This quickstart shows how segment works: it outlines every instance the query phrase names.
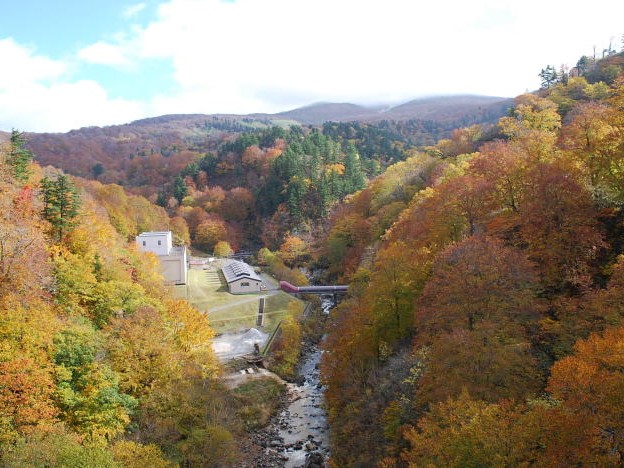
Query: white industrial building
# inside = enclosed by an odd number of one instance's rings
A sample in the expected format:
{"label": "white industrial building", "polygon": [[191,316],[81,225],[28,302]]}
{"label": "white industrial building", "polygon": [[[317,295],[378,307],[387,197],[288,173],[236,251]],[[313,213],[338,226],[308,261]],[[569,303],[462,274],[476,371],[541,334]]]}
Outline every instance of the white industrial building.
{"label": "white industrial building", "polygon": [[144,232],[135,238],[137,247],[140,251],[155,253],[159,258],[162,272],[167,282],[178,285],[187,283],[188,276],[187,265],[187,252],[185,246],[173,246],[173,237],[171,231],[160,231],[156,232]]}
{"label": "white industrial building", "polygon": [[259,275],[247,264],[243,262],[234,260],[230,260],[221,268],[230,293],[234,294],[257,293],[263,290],[263,282]]}

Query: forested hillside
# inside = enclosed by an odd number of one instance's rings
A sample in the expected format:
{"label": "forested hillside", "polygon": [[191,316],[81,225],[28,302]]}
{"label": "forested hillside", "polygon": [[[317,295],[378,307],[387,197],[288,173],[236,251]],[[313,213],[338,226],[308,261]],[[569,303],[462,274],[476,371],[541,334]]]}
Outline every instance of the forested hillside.
{"label": "forested hillside", "polygon": [[499,120],[496,130],[485,135],[478,126],[458,130],[448,139],[393,166],[331,213],[328,235],[320,244],[319,262],[325,262],[327,277],[350,283],[350,296],[333,312],[322,365],[332,433],[332,455],[335,466],[618,466],[623,462],[624,422],[623,336],[624,330],[623,252],[624,216],[624,80],[619,53],[604,62],[592,63],[572,73],[558,73],[538,92],[517,97],[513,111]]}
{"label": "forested hillside", "polygon": [[[113,183],[166,208],[170,216],[184,218],[190,226],[190,240],[198,248],[210,251],[218,241],[227,241],[234,248],[267,246],[276,249],[284,240],[287,232],[297,232],[311,238],[310,228],[333,206],[347,195],[363,187],[364,179],[376,176],[388,166],[445,137],[459,126],[470,123],[486,124],[494,122],[509,106],[508,100],[475,96],[420,99],[394,108],[373,110],[351,105],[328,104],[299,109],[289,114],[238,116],[173,115],[141,120],[131,124],[101,128],[86,128],[62,134],[27,134],[29,147],[41,164],[50,164],[71,174],[109,184]],[[322,126],[300,126],[293,118],[306,122],[319,112],[331,120],[345,120],[353,110],[352,118],[362,121],[327,122]],[[210,234],[196,227],[207,220],[211,223]]]}
{"label": "forested hillside", "polygon": [[[25,135],[13,130],[0,149],[0,463],[4,466],[139,466],[238,466],[249,430],[265,424],[279,388],[261,387],[273,395],[263,407],[253,400],[256,387],[231,392],[218,382],[221,369],[211,351],[212,330],[206,318],[163,286],[155,257],[135,251],[131,239],[140,231],[172,229],[178,243],[226,255],[242,247],[260,248],[257,262],[292,283],[319,281],[349,284],[349,295],[331,312],[321,367],[332,437],[332,461],[335,466],[617,466],[624,463],[624,209],[624,55],[610,52],[602,61],[583,56],[571,70],[549,66],[541,70],[542,90],[518,97],[504,116],[504,100],[461,117],[463,128],[457,128],[457,107],[444,119],[379,119],[304,126],[266,116],[166,116],[117,127],[83,129],[62,135]],[[300,349],[300,329],[291,317],[291,341],[292,349]],[[341,105],[333,110],[347,116],[363,114],[363,109]],[[425,105],[421,102],[398,107],[401,112]],[[289,355],[291,374],[296,361]]]}
{"label": "forested hillside", "polygon": [[[141,197],[127,195],[121,187],[74,179],[58,170],[33,164],[21,133],[14,131],[0,149],[0,465],[10,467],[39,466],[81,466],[98,467],[133,466],[223,466],[238,464],[247,428],[266,419],[268,399],[255,406],[248,396],[224,388],[218,381],[221,369],[211,350],[212,330],[205,315],[173,296],[164,285],[156,256],[138,252],[128,240],[142,230],[158,230],[175,223],[164,210]],[[183,237],[184,229],[178,230],[178,238]]]}
{"label": "forested hillside", "polygon": [[[178,174],[184,165],[209,153],[217,153],[222,143],[231,142],[243,133],[260,132],[274,126],[286,129],[292,125],[318,127],[327,122],[343,122],[339,126],[352,127],[348,137],[356,145],[363,139],[370,152],[370,141],[383,136],[398,143],[419,146],[430,145],[449,135],[452,130],[465,125],[494,123],[512,105],[509,99],[477,96],[449,96],[451,97],[419,99],[388,109],[374,111],[350,104],[327,104],[311,106],[276,115],[255,114],[248,116],[220,115],[171,115],[140,120],[129,124],[106,127],[89,127],[62,133],[27,134],[28,146],[42,165],[53,165],[71,174],[137,189],[146,196],[154,194],[160,187]],[[320,112],[323,117],[313,117]]]}
{"label": "forested hillside", "polygon": [[105,127],[88,127],[62,134],[27,134],[28,146],[40,164],[58,167],[73,175],[95,179],[105,183],[114,183],[130,187],[147,187],[146,194],[151,194],[159,187],[177,175],[186,164],[209,151],[214,151],[224,141],[239,133],[266,127],[271,121],[200,115],[172,115],[140,120],[131,124]]}

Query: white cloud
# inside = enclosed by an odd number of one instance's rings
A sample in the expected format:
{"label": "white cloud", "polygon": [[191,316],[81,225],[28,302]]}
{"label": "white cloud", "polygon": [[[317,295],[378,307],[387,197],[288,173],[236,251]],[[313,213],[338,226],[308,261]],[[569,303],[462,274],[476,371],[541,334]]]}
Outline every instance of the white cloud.
{"label": "white cloud", "polygon": [[64,73],[70,68],[67,64],[37,55],[32,50],[19,45],[11,39],[0,40],[0,54],[9,66],[10,73],[0,73],[0,127],[4,130],[15,128],[25,131],[65,131],[75,128],[92,125],[102,125],[133,120],[144,116],[144,108],[140,103],[117,99],[110,99],[105,90],[97,82],[89,80],[71,81],[64,79]]}
{"label": "white cloud", "polygon": [[4,129],[17,128],[24,131],[53,132],[63,132],[80,127],[96,125],[101,126],[132,121],[145,116],[143,106],[135,102],[109,98],[106,92],[98,83],[91,81],[79,81],[74,83],[56,84],[49,87],[37,84],[21,87],[9,93],[0,92],[0,108],[5,110],[0,118],[0,128]]}
{"label": "white cloud", "polygon": [[123,48],[117,45],[100,41],[78,51],[78,58],[88,63],[104,65],[123,68],[128,68],[132,66],[131,60],[127,57]]}
{"label": "white cloud", "polygon": [[176,94],[154,98],[153,109],[198,112],[253,112],[282,110],[320,100],[367,102],[405,99],[426,94],[467,93],[514,96],[539,85],[537,74],[544,65],[575,61],[581,55],[590,51],[594,41],[605,41],[605,33],[617,34],[624,7],[605,0],[599,0],[590,11],[570,8],[561,2],[494,0],[420,2],[352,0],[263,0],[239,0],[232,2],[220,0],[172,0],[160,6],[157,20],[135,31],[133,38],[120,45],[134,59],[157,58],[171,60],[179,90]]}
{"label": "white cloud", "polygon": [[[41,88],[41,99],[61,94],[72,102],[72,96],[51,84],[58,82],[81,90],[86,103],[76,102],[67,107],[85,120],[71,119],[78,125],[124,122],[141,116],[171,113],[233,113],[276,112],[322,100],[361,103],[404,100],[423,95],[469,93],[512,97],[539,86],[538,71],[547,65],[574,64],[581,54],[590,54],[595,43],[599,55],[612,36],[617,49],[623,30],[624,2],[594,0],[590,9],[571,8],[567,2],[535,0],[439,0],[435,2],[359,0],[170,0],[158,6],[158,16],[146,25],[133,25],[76,52],[78,61],[128,69],[154,59],[169,61],[174,71],[174,85],[143,104],[111,99],[94,80],[88,93],[76,83],[66,83],[67,64],[35,55],[33,51],[6,40],[0,43],[0,55],[6,57],[6,48],[24,68],[14,75],[0,74],[0,90],[25,81]],[[125,10],[127,18],[138,14],[144,7],[144,1]],[[6,104],[9,95],[5,92],[0,96]],[[28,105],[12,112],[24,112]]]}
{"label": "white cloud", "polygon": [[66,64],[39,55],[35,55],[32,49],[19,45],[11,38],[0,39],[0,58],[2,56],[3,70],[0,74],[0,92],[5,92],[10,89],[31,83],[45,82],[57,79],[65,72],[67,68]]}
{"label": "white cloud", "polygon": [[137,3],[139,4],[135,4],[128,7],[122,12],[122,16],[127,19],[132,18],[145,9],[146,5],[146,3]]}

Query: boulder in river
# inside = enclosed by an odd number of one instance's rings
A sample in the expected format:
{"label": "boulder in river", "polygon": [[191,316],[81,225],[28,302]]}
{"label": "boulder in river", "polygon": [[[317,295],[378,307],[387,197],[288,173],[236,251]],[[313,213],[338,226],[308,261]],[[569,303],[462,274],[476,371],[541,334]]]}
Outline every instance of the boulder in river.
{"label": "boulder in river", "polygon": [[323,454],[319,452],[311,452],[306,458],[304,468],[325,468],[324,458]]}

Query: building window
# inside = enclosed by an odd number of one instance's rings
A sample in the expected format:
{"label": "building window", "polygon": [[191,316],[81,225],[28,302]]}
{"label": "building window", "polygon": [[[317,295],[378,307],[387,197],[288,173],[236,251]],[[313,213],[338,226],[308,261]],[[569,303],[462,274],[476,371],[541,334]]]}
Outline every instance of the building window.
{"label": "building window", "polygon": [[161,246],[161,240],[158,240],[158,246]]}
{"label": "building window", "polygon": [[251,284],[248,282],[241,282],[241,287],[245,287],[245,286],[247,287]]}
{"label": "building window", "polygon": [[142,241],[142,245],[145,246],[146,246],[146,241]]}

